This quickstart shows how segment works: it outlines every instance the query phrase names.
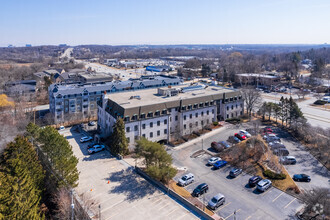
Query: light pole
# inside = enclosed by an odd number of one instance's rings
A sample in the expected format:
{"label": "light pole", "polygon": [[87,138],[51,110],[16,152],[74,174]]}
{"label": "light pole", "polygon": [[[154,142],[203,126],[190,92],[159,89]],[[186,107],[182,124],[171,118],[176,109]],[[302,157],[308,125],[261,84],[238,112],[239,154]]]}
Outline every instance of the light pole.
{"label": "light pole", "polygon": [[101,220],[101,204],[99,204],[99,220]]}
{"label": "light pole", "polygon": [[73,195],[73,191],[71,188],[71,210],[72,214],[71,212],[72,216],[71,214],[71,220],[74,220],[74,206]]}
{"label": "light pole", "polygon": [[203,137],[202,139],[202,151],[203,149]]}

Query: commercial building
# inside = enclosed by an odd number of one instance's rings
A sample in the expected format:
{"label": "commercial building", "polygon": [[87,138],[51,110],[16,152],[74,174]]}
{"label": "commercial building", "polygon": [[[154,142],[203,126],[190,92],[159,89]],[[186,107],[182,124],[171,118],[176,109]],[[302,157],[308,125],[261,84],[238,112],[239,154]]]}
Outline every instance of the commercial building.
{"label": "commercial building", "polygon": [[274,73],[265,73],[261,74],[253,73],[243,73],[241,74],[236,74],[235,77],[235,82],[240,84],[243,85],[256,85],[256,86],[260,85],[270,87],[273,85],[277,85],[280,81],[281,77],[277,75]]}
{"label": "commercial building", "polygon": [[235,117],[239,117],[243,114],[244,104],[240,91],[217,86],[207,86],[202,84],[200,85],[185,85],[173,86],[166,89],[161,88],[136,91],[117,94],[104,94],[101,101],[98,104],[98,130],[102,137],[108,137],[113,131],[113,127],[118,117],[124,118],[126,135],[128,139],[130,147],[133,148],[135,141],[141,136],[153,141],[160,141],[167,142],[174,138],[192,133],[205,127],[213,122]]}
{"label": "commercial building", "polygon": [[21,80],[17,81],[7,82],[5,85],[5,92],[8,96],[12,97],[17,96],[35,96],[36,88],[36,84],[37,84],[36,80]]}
{"label": "commercial building", "polygon": [[78,119],[84,119],[88,118],[93,119],[97,117],[97,106],[96,102],[100,100],[103,93],[122,93],[131,90],[136,90],[159,87],[173,85],[177,85],[181,83],[181,79],[177,77],[160,75],[141,79],[134,79],[126,81],[104,82],[93,83],[85,84],[81,83],[69,84],[52,84],[49,88],[49,93],[50,113],[53,113],[55,123],[62,123],[75,117]]}
{"label": "commercial building", "polygon": [[148,66],[146,67],[146,71],[161,72],[168,72],[172,70],[173,69],[169,66],[163,65],[159,66]]}

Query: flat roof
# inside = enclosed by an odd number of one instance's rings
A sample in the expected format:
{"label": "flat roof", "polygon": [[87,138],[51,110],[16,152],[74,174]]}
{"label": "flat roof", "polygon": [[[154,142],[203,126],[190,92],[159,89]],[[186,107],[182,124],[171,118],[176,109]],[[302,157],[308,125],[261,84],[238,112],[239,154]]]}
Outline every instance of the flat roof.
{"label": "flat roof", "polygon": [[108,78],[112,78],[112,76],[108,74],[101,72],[93,73],[89,73],[85,72],[83,73],[79,73],[80,76],[85,78],[86,79],[97,79]]}
{"label": "flat roof", "polygon": [[[158,95],[158,88],[145,90],[141,90],[131,91],[123,93],[114,93],[106,94],[106,98],[110,99],[111,101],[116,103],[125,109],[133,108],[141,106],[148,106],[152,105],[157,104],[172,102],[176,102],[182,100],[185,104],[188,99],[194,99],[197,104],[199,104],[198,100],[204,97],[209,97],[207,98],[211,100],[222,99],[224,93],[233,93],[234,96],[238,94],[238,90],[229,89],[224,87],[216,86],[206,86],[206,88],[198,90],[191,91],[187,91],[183,93],[178,93],[178,95],[168,97],[163,95]],[[182,89],[186,87],[191,86],[190,84],[183,84],[176,86],[172,86],[171,89]],[[136,98],[130,99],[133,96],[139,96],[139,99]],[[163,87],[162,90],[167,89]]]}

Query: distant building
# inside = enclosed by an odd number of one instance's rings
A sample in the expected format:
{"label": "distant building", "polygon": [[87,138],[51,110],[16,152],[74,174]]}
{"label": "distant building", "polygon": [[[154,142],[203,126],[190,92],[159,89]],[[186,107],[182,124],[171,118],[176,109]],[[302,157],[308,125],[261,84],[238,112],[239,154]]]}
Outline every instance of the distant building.
{"label": "distant building", "polygon": [[108,94],[103,95],[102,99],[98,104],[98,130],[104,138],[112,134],[113,130],[113,126],[118,118],[124,118],[126,135],[130,147],[133,148],[136,142],[140,137],[144,137],[152,141],[163,142],[168,142],[173,138],[177,138],[183,135],[191,134],[192,132],[200,130],[213,122],[235,117],[239,117],[243,114],[244,106],[244,102],[238,90],[227,89],[223,87],[215,86],[196,85],[192,86],[182,85],[178,85],[167,89],[165,88],[142,90],[116,94]]}
{"label": "distant building", "polygon": [[119,63],[117,59],[106,59],[104,63],[104,64],[109,66],[113,66],[113,67],[118,65],[118,63]]}
{"label": "distant building", "polygon": [[146,71],[161,72],[168,72],[172,70],[173,69],[169,66],[161,65],[163,66],[148,66],[146,67]]}
{"label": "distant building", "polygon": [[28,96],[35,95],[36,89],[36,80],[19,80],[21,81],[17,81],[7,82],[5,85],[5,93],[9,96],[11,97],[19,95],[20,96]]}
{"label": "distant building", "polygon": [[281,78],[280,76],[276,75],[273,73],[266,73],[262,74],[256,73],[243,73],[241,74],[236,74],[235,77],[235,82],[242,85],[256,85],[256,86],[260,85],[270,87],[279,83]]}
{"label": "distant building", "polygon": [[79,73],[80,82],[83,83],[88,83],[105,82],[110,82],[114,79],[113,78],[111,75],[99,72],[82,72],[84,73]]}
{"label": "distant building", "polygon": [[180,78],[168,76],[161,75],[142,79],[134,79],[126,81],[104,82],[85,84],[81,83],[67,84],[52,84],[49,88],[49,95],[50,111],[54,116],[55,123],[60,123],[65,121],[72,116],[79,116],[80,119],[89,118],[95,118],[97,114],[96,102],[100,100],[103,93],[113,93],[124,92],[130,90],[137,90],[160,87],[177,85],[182,82]]}

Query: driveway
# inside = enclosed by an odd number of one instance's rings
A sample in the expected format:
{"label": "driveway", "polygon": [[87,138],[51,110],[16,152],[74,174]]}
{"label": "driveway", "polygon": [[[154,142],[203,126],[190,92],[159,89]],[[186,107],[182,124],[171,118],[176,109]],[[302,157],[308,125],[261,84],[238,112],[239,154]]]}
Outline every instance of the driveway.
{"label": "driveway", "polygon": [[78,141],[83,135],[75,132],[71,132],[69,128],[59,132],[66,137],[73,148],[74,155],[79,159],[78,168],[80,173],[79,178],[79,185],[75,190],[79,196],[83,194],[93,201],[95,205],[92,208],[95,215],[93,219],[99,219],[97,215],[99,211],[98,205],[101,204],[101,214],[102,220],[112,219],[116,220],[131,219],[184,219],[188,220],[193,219],[198,219],[195,215],[159,190],[131,170],[130,166],[123,161],[112,157],[107,151],[98,152],[92,155],[88,155],[87,150],[87,143],[82,144]]}

